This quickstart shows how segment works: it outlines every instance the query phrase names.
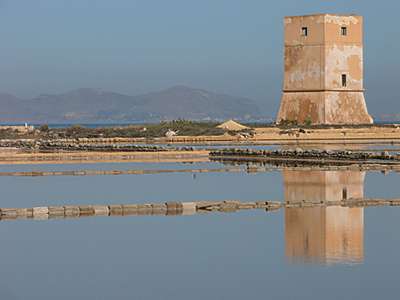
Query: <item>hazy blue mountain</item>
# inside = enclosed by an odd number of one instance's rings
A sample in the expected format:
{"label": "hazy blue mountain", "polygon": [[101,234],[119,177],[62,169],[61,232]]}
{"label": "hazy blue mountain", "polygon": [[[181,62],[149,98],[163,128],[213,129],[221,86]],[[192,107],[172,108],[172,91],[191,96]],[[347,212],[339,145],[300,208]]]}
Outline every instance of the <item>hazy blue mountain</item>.
{"label": "hazy blue mountain", "polygon": [[96,89],[84,88],[75,90],[60,94],[44,94],[32,99],[24,100],[8,94],[0,94],[0,122],[23,121],[32,122],[145,122],[176,119],[207,120],[223,120],[231,118],[242,120],[260,118],[260,111],[256,104],[250,99],[215,93],[204,90],[181,86],[176,86],[165,90],[134,96]]}

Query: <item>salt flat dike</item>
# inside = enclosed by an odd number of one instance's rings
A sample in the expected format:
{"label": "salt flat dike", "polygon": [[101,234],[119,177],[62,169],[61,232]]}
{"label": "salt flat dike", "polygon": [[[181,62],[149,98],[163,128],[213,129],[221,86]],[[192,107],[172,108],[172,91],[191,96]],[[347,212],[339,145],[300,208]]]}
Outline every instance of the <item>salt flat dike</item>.
{"label": "salt flat dike", "polygon": [[378,152],[374,151],[353,151],[331,150],[304,150],[300,148],[293,150],[260,150],[238,149],[225,149],[210,152],[210,159],[216,161],[237,163],[244,162],[263,162],[285,166],[302,165],[340,165],[351,165],[355,164],[362,165],[375,165],[396,166],[400,166],[400,153],[391,153],[387,151]]}
{"label": "salt flat dike", "polygon": [[288,150],[258,150],[229,148],[221,150],[210,150],[203,144],[204,149],[196,149],[186,146],[180,147],[171,143],[162,146],[139,144],[120,143],[115,141],[111,142],[107,139],[97,143],[71,139],[54,141],[48,140],[0,140],[0,164],[37,163],[70,163],[83,162],[87,163],[128,161],[133,162],[163,162],[203,162],[211,160],[226,163],[255,162],[283,167],[304,166],[343,166],[356,165],[361,166],[365,169],[400,170],[400,153],[394,151],[334,150],[310,150],[299,148]]}
{"label": "salt flat dike", "polygon": [[143,145],[135,145],[115,142],[92,143],[88,143],[71,139],[71,140],[52,141],[46,140],[4,140],[0,141],[0,164],[56,164],[79,163],[118,162],[195,162],[208,161],[208,157],[209,151],[201,150],[196,150],[191,147],[175,147]]}
{"label": "salt flat dike", "polygon": [[0,220],[24,220],[29,219],[38,220],[61,219],[72,219],[88,217],[107,217],[152,216],[185,216],[198,214],[215,213],[231,213],[246,210],[263,210],[269,212],[277,211],[283,208],[299,208],[322,207],[336,206],[347,207],[364,207],[387,206],[400,206],[400,199],[361,199],[350,199],[338,201],[331,201],[320,203],[316,203],[303,201],[286,203],[277,201],[242,202],[237,200],[213,201],[185,202],[152,203],[142,204],[122,204],[100,205],[77,205],[55,206],[46,206],[26,208],[0,208]]}

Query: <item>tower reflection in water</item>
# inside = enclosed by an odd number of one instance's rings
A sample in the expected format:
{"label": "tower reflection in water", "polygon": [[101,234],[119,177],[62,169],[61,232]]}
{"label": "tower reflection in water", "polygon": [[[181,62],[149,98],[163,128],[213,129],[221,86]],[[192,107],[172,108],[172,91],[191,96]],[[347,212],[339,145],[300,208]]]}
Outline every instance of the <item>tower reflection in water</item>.
{"label": "tower reflection in water", "polygon": [[[285,227],[286,257],[292,262],[303,262],[327,264],[340,263],[361,263],[364,257],[363,240],[364,227],[363,220],[363,208],[350,208],[338,206],[322,207],[324,206],[303,208],[285,208]],[[295,203],[301,201],[319,203],[327,201],[336,201],[348,198],[363,198],[365,172],[355,171],[296,171],[284,170],[283,174],[286,202]]]}

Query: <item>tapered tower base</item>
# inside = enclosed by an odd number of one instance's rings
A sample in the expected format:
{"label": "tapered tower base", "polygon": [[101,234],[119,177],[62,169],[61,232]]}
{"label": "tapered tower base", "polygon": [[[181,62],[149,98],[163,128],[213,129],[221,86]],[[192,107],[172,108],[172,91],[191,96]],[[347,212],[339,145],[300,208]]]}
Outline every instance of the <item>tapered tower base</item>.
{"label": "tapered tower base", "polygon": [[319,92],[284,92],[282,98],[280,107],[277,119],[277,123],[281,123],[286,121],[295,122],[299,124],[311,123],[314,124],[369,124],[373,123],[373,119],[368,113],[363,92],[339,91],[323,91]]}

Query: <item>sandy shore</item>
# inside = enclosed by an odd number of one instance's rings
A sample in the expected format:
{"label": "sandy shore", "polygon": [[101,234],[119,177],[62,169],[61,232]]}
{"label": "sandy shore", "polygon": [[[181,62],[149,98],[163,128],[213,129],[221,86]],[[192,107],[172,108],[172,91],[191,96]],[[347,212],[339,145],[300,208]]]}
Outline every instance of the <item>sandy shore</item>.
{"label": "sandy shore", "polygon": [[355,143],[359,144],[400,143],[400,127],[378,127],[371,126],[359,128],[328,128],[314,129],[316,128],[304,129],[297,128],[291,129],[281,129],[276,127],[262,128],[254,128],[254,136],[248,137],[239,134],[235,135],[211,136],[192,137],[184,136],[177,136],[170,139],[160,138],[153,141],[157,143],[201,143],[216,144],[233,143],[237,142],[241,143],[258,144],[313,144],[351,144]]}
{"label": "sandy shore", "polygon": [[[182,136],[150,138],[125,138],[121,137],[109,138],[81,138],[59,139],[50,140],[58,143],[104,144],[102,145],[118,144],[122,145],[127,144],[136,144],[140,145],[147,144],[177,144],[188,143],[217,144],[241,142],[258,143],[275,143],[279,144],[296,143],[372,143],[390,142],[400,143],[400,125],[386,125],[384,126],[346,127],[318,128],[291,128],[285,129],[276,127],[254,128],[253,134],[249,135],[238,133],[234,133],[215,136]],[[34,142],[34,139],[9,140],[3,139],[0,142],[0,146],[5,146],[9,143],[14,144],[19,141],[24,142]]]}

